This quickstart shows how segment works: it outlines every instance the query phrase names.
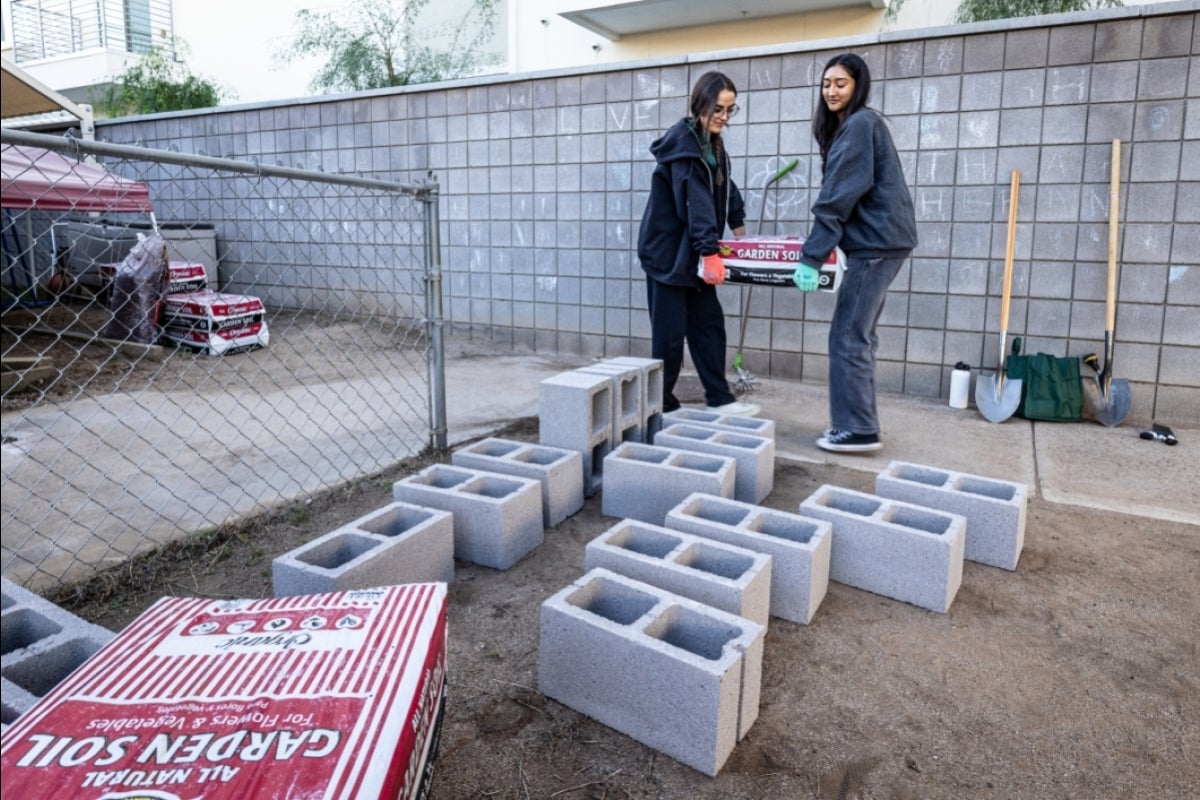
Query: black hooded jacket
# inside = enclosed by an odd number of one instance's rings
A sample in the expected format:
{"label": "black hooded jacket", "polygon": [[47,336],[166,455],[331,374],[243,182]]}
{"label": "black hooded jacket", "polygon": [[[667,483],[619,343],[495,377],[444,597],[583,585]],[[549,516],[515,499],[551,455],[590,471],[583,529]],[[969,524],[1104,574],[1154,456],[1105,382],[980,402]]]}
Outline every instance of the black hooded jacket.
{"label": "black hooded jacket", "polygon": [[661,283],[680,286],[704,285],[697,271],[699,257],[716,253],[727,223],[732,230],[744,225],[744,204],[740,193],[730,176],[730,160],[723,147],[720,156],[724,180],[718,187],[716,179],[717,170],[707,164],[702,153],[698,137],[688,118],[679,121],[649,147],[657,162],[652,177],[649,199],[642,218],[638,242],[638,254],[643,270],[652,278]]}

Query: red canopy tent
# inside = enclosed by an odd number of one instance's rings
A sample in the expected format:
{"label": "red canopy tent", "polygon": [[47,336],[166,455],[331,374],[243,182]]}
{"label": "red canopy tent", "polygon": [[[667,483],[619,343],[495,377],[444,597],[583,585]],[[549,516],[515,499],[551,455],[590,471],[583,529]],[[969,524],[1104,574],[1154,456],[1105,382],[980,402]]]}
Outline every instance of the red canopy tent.
{"label": "red canopy tent", "polygon": [[112,212],[153,212],[148,184],[117,177],[100,168],[74,160],[56,152],[36,147],[4,144],[2,151],[2,182],[0,186],[0,207],[15,209],[34,209],[50,211]]}

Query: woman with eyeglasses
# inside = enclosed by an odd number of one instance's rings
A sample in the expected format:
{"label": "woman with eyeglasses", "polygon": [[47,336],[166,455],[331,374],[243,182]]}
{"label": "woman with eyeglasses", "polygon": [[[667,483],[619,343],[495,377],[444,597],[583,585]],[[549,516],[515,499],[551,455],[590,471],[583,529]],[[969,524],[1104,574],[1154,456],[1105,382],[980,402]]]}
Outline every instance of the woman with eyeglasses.
{"label": "woman with eyeglasses", "polygon": [[712,70],[700,76],[691,90],[689,116],[679,120],[649,147],[656,161],[638,240],[638,257],[647,277],[647,299],[651,325],[651,357],[663,360],[663,410],[668,413],[681,407],[673,392],[683,363],[685,341],[702,385],[708,409],[728,414],[755,415],[759,406],[736,401],[725,374],[726,336],[723,311],[716,289],[727,277],[717,246],[728,225],[736,237],[745,235],[743,199],[731,176],[730,161],[721,133],[738,110],[736,87],[726,75]]}
{"label": "woman with eyeglasses", "polygon": [[877,326],[889,287],[918,241],[914,208],[894,143],[882,116],[866,105],[870,89],[870,71],[861,56],[851,53],[830,58],[823,72],[821,94],[812,125],[822,159],[823,177],[820,193],[812,208],[813,224],[805,241],[793,281],[801,291],[810,292],[818,288],[818,269],[837,245],[846,254],[846,269],[836,300],[828,338],[829,390],[831,425],[816,442],[821,449],[838,452],[868,452],[881,448],[875,381]]}

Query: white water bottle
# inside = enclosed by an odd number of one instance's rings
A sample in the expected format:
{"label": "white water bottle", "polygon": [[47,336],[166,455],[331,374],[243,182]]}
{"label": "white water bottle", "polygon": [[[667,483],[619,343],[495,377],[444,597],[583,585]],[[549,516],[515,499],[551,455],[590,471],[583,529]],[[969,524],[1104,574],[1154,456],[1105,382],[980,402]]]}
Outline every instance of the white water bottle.
{"label": "white water bottle", "polygon": [[970,367],[960,360],[955,366],[951,375],[949,402],[950,407],[958,409],[967,409],[968,403],[970,380]]}

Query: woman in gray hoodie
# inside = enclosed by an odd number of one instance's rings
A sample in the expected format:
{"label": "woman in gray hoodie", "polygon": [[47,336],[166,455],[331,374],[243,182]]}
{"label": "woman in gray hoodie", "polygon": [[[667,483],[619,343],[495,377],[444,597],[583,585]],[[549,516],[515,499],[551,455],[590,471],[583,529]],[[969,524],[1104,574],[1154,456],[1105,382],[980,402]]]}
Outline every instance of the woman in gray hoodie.
{"label": "woman in gray hoodie", "polygon": [[818,268],[838,245],[846,254],[846,270],[836,301],[828,342],[831,427],[816,441],[822,449],[841,452],[866,452],[881,448],[875,381],[877,325],[889,287],[917,243],[915,212],[896,149],[882,115],[866,106],[870,88],[870,71],[861,56],[851,53],[834,56],[824,67],[821,96],[813,121],[813,132],[822,156],[823,179],[820,193],[812,208],[813,222],[792,281],[804,292],[814,291],[818,284]]}

